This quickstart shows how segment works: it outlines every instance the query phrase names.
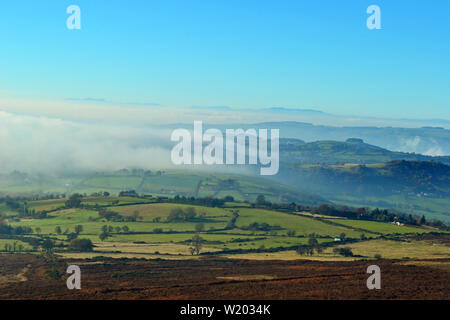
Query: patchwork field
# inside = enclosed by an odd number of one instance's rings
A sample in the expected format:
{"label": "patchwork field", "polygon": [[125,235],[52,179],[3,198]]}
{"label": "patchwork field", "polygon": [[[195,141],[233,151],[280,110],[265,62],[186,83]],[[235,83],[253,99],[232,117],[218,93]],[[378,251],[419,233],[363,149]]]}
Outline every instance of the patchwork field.
{"label": "patchwork field", "polygon": [[[211,207],[190,204],[159,202],[154,198],[116,197],[95,196],[82,198],[81,204],[84,208],[61,209],[65,204],[65,199],[29,201],[26,205],[30,208],[49,211],[46,218],[37,219],[29,218],[18,218],[17,214],[9,216],[10,224],[13,228],[30,228],[31,232],[25,233],[21,238],[0,240],[0,251],[7,244],[16,242],[16,247],[13,251],[30,251],[35,250],[27,241],[33,238],[40,242],[47,238],[55,242],[54,253],[62,257],[91,258],[101,256],[119,258],[172,259],[185,259],[211,255],[261,260],[274,259],[299,259],[341,261],[351,261],[359,259],[373,259],[376,254],[393,259],[412,258],[416,259],[441,258],[448,258],[448,243],[411,242],[406,236],[427,234],[434,230],[416,227],[402,226],[379,222],[330,218],[324,215],[301,212],[283,212],[260,208],[252,208],[248,203],[228,202],[221,207]],[[67,248],[74,237],[80,239],[88,239],[94,244],[91,252],[75,252]],[[299,247],[308,247],[312,242],[323,249],[311,255],[299,255],[295,250]],[[344,256],[332,250],[341,247],[349,247],[352,251],[352,256]],[[383,240],[378,238],[391,236],[404,237],[404,242]],[[201,242],[195,255],[192,251],[194,237],[199,237]],[[113,215],[113,220],[99,214],[101,210]],[[191,212],[191,216],[183,219],[185,212]]]}
{"label": "patchwork field", "polygon": [[318,220],[304,216],[258,209],[242,209],[238,212],[240,216],[237,224],[240,228],[256,222],[264,222],[270,225],[278,225],[284,229],[282,230],[295,230],[298,235],[309,235],[313,233],[323,236],[337,237],[344,232],[348,237],[354,237],[359,238],[364,232],[355,231],[344,226],[340,226],[330,225]]}
{"label": "patchwork field", "polygon": [[[258,195],[263,195],[270,201],[279,202],[283,201],[288,202],[295,201],[307,204],[318,204],[327,201],[319,196],[313,195],[292,187],[259,177],[244,175],[213,173],[203,171],[191,172],[172,170],[153,172],[135,172],[131,171],[106,173],[102,174],[93,173],[83,178],[78,177],[70,178],[31,176],[24,173],[14,173],[0,177],[0,195],[12,195],[10,196],[37,194],[43,195],[51,193],[60,194],[66,194],[79,193],[88,195],[97,192],[108,192],[113,196],[117,196],[120,191],[133,190],[142,194],[150,194],[154,196],[170,196],[179,195],[191,197],[203,197],[207,196],[218,197],[232,196],[238,201],[254,201]],[[33,204],[41,210],[51,210],[61,202],[54,200]]]}

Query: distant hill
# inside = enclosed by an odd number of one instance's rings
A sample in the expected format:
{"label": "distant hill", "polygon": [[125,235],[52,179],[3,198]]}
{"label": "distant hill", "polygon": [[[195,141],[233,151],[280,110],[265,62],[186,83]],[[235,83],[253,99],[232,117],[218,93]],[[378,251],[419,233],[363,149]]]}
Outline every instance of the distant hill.
{"label": "distant hill", "polygon": [[348,138],[345,142],[328,140],[306,143],[302,140],[292,139],[281,139],[280,144],[280,154],[283,161],[288,162],[295,162],[315,164],[333,164],[356,163],[365,164],[387,162],[397,160],[424,161],[438,161],[450,165],[450,157],[435,157],[412,153],[396,152],[365,143],[362,139],[354,138]]}
{"label": "distant hill", "polygon": [[321,140],[333,140],[344,141],[350,138],[358,138],[362,139],[367,143],[391,150],[405,152],[413,152],[417,153],[437,156],[450,155],[450,130],[439,127],[429,127],[413,128],[352,126],[342,127],[338,126],[314,125],[310,123],[290,121],[284,121],[282,122],[270,122],[250,124],[238,124],[216,125],[213,126],[221,129],[230,128],[255,128],[280,129],[280,138],[290,138],[299,139],[309,142]]}
{"label": "distant hill", "polygon": [[[298,164],[293,166],[289,172],[295,172],[303,178],[309,180],[308,185],[315,186],[317,190],[335,190],[336,187],[342,191],[346,190],[357,194],[386,195],[401,193],[426,194],[430,197],[450,197],[450,166],[434,162],[408,161],[401,160],[384,163],[361,165],[343,164],[345,165],[304,165]],[[303,180],[300,184],[304,184]]]}

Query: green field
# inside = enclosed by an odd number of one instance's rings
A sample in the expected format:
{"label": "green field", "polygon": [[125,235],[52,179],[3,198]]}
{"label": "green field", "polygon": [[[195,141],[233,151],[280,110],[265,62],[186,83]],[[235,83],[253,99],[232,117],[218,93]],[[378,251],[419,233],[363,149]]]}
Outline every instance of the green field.
{"label": "green field", "polygon": [[[150,247],[155,244],[178,244],[186,247],[197,232],[196,227],[200,222],[203,226],[203,230],[198,234],[204,239],[203,252],[213,252],[217,251],[266,249],[291,247],[307,244],[308,240],[305,236],[314,233],[323,237],[318,239],[320,244],[333,241],[332,237],[344,232],[349,237],[359,237],[361,233],[344,227],[334,227],[312,218],[266,210],[243,208],[235,209],[234,206],[227,208],[217,208],[167,203],[142,204],[121,206],[107,206],[108,210],[116,211],[123,216],[132,216],[138,214],[139,218],[134,222],[109,222],[99,216],[98,212],[94,210],[78,209],[67,209],[51,212],[47,219],[24,219],[10,224],[14,227],[25,226],[33,228],[35,235],[39,229],[38,237],[49,237],[64,243],[67,237],[63,234],[57,234],[56,227],[60,227],[63,232],[72,233],[77,225],[83,225],[83,231],[79,234],[79,238],[89,238],[99,247],[106,243],[136,243],[146,244]],[[194,208],[198,216],[191,221],[177,222],[168,222],[167,217],[173,209],[186,209]],[[280,225],[279,229],[275,231],[248,230],[240,229],[255,221],[273,226]],[[233,210],[240,210],[235,229],[225,229],[232,217]],[[104,225],[111,226],[113,230],[107,239],[101,241],[99,236]],[[288,230],[295,230],[295,235],[287,236]],[[29,205],[42,206],[42,200]],[[128,226],[129,232],[122,231],[124,226]],[[95,199],[95,203],[102,203],[99,199]],[[153,222],[156,217],[160,218],[157,222]]]}
{"label": "green field", "polygon": [[[347,237],[352,237],[359,238],[363,232],[356,231],[342,226],[336,226],[327,224],[319,220],[302,216],[283,213],[266,210],[256,209],[240,209],[239,214],[240,216],[237,223],[238,226],[243,227],[255,222],[264,222],[270,225],[278,225],[285,230],[295,230],[298,235],[308,235],[314,233],[323,236],[335,237],[340,235],[341,233],[345,233]],[[366,233],[367,237],[371,235]]]}
{"label": "green field", "polygon": [[[10,196],[36,194],[43,195],[51,193],[62,194],[78,193],[88,195],[97,192],[108,192],[113,196],[117,196],[121,190],[134,190],[141,194],[150,194],[156,196],[171,196],[178,195],[190,197],[202,197],[211,196],[217,198],[228,196],[232,196],[239,201],[254,201],[258,195],[264,195],[267,200],[275,202],[301,202],[307,204],[319,204],[327,201],[320,197],[304,192],[292,187],[285,185],[260,177],[242,175],[204,172],[168,170],[158,174],[142,175],[135,175],[131,172],[126,173],[116,172],[101,174],[93,174],[86,177],[60,178],[56,177],[46,178],[31,176],[24,173],[19,173],[2,176],[0,174],[0,195],[12,195]],[[41,210],[54,209],[53,200],[35,204]],[[56,199],[55,204],[59,204]]]}
{"label": "green field", "polygon": [[[359,258],[372,257],[373,247],[369,248],[369,244],[380,244],[380,254],[400,258],[409,256],[398,248],[399,242],[377,242],[382,235],[388,238],[392,235],[405,239],[412,234],[424,234],[434,230],[407,226],[398,226],[388,223],[370,221],[329,218],[317,212],[313,215],[309,212],[288,212],[252,207],[250,203],[229,201],[221,207],[214,207],[168,202],[154,197],[83,196],[81,204],[84,208],[64,208],[67,198],[44,200],[28,201],[25,206],[36,211],[47,211],[47,217],[36,219],[18,217],[21,206],[15,211],[5,205],[0,207],[0,211],[12,227],[31,227],[33,232],[21,236],[40,240],[50,238],[58,245],[55,249],[57,254],[66,257],[89,257],[100,256],[157,259],[155,258],[182,259],[192,258],[192,239],[197,235],[201,237],[200,252],[204,255],[222,255],[228,257],[233,257],[265,259],[271,257],[286,259],[350,260],[358,258],[347,258],[333,252],[332,248],[341,245],[342,241],[349,241],[352,248]],[[76,237],[83,239],[90,239],[94,245],[94,252],[68,252],[69,238],[80,224],[83,230]],[[318,246],[323,247],[323,252],[307,257],[296,254],[294,250],[300,246],[308,246],[314,237]],[[16,242],[16,248],[20,243],[22,252],[32,250],[32,246],[22,238],[10,239],[0,240],[0,246]],[[211,178],[206,181],[205,188],[215,189],[219,183],[225,188],[227,184],[236,184],[232,181],[222,182]],[[430,251],[437,257],[445,257],[447,246],[444,241]],[[417,249],[414,243],[404,248],[412,248],[418,252],[415,256],[424,256],[427,247],[417,241]],[[193,211],[195,216],[173,219],[174,212],[188,212]],[[109,221],[99,214],[99,210],[115,213],[115,220]],[[108,227],[107,236],[103,240],[100,236],[104,225]],[[254,191],[252,186],[243,184],[248,192]],[[386,254],[392,243],[393,249],[392,254]]]}
{"label": "green field", "polygon": [[168,193],[173,192],[182,193],[195,194],[195,190],[197,186],[205,177],[201,175],[191,174],[185,174],[181,177],[176,173],[168,173],[161,176],[156,176],[146,177],[142,180],[142,184],[139,188],[144,192],[155,192]]}
{"label": "green field", "polygon": [[37,212],[42,211],[48,211],[57,209],[63,207],[66,200],[67,199],[52,199],[48,200],[43,200],[33,201],[29,203],[26,204],[29,209],[33,209],[37,211]]}
{"label": "green field", "polygon": [[12,210],[10,207],[3,203],[0,203],[0,217],[3,216],[16,216],[18,214],[17,212]]}
{"label": "green field", "polygon": [[358,220],[354,220],[338,219],[340,220],[332,219],[327,219],[332,222],[343,226],[365,230],[369,232],[381,233],[386,235],[389,234],[397,234],[420,233],[425,233],[437,230],[419,228],[408,226],[398,226],[391,223],[387,223],[371,221]]}
{"label": "green field", "polygon": [[155,217],[167,218],[167,217],[172,209],[177,208],[185,209],[188,208],[193,208],[200,214],[204,214],[205,218],[212,217],[221,217],[219,218],[231,217],[230,209],[204,207],[192,205],[177,204],[165,203],[157,203],[153,204],[149,204],[129,206],[115,207],[109,208],[114,211],[118,212],[123,215],[131,216],[136,211],[143,217],[143,221],[152,221]]}
{"label": "green field", "polygon": [[370,241],[365,241],[349,245],[345,245],[351,248],[354,254],[372,258],[376,255],[379,255],[384,258],[395,259],[400,259],[404,258],[411,259],[450,259],[450,246],[444,244],[434,243],[430,241],[401,241],[379,240],[372,240]]}
{"label": "green field", "polygon": [[88,187],[99,188],[104,189],[102,188],[109,189],[127,190],[136,189],[141,182],[142,178],[138,177],[128,176],[124,177],[116,176],[104,176],[100,177],[94,177],[83,181],[82,184]]}

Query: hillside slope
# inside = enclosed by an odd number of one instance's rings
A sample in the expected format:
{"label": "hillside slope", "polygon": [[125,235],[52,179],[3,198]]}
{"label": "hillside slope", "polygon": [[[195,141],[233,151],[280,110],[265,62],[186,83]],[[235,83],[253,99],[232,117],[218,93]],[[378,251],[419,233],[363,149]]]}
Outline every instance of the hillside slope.
{"label": "hillside slope", "polygon": [[344,141],[339,141],[325,140],[306,143],[304,141],[296,139],[282,139],[280,142],[280,153],[282,161],[289,162],[293,162],[317,164],[333,164],[356,163],[364,164],[386,162],[397,160],[426,161],[438,161],[446,164],[450,164],[450,157],[435,157],[412,153],[398,152],[391,151],[380,147],[365,143],[362,139],[351,138]]}
{"label": "hillside slope", "polygon": [[139,169],[129,170],[125,169],[120,171],[73,175],[62,177],[54,177],[39,175],[31,175],[16,171],[10,174],[0,176],[0,196],[9,195],[32,194],[65,193],[69,194],[74,192],[90,194],[101,191],[106,191],[116,195],[122,190],[134,190],[141,193],[163,196],[170,196],[179,195],[189,197],[204,197],[208,196],[222,198],[226,196],[231,196],[240,201],[254,201],[258,195],[264,195],[267,200],[277,202],[294,202],[309,205],[315,205],[328,202],[320,196],[305,192],[300,188],[290,186],[257,176],[217,173],[213,173],[205,171],[177,171],[173,170],[152,172]]}
{"label": "hillside slope", "polygon": [[323,196],[338,203],[359,206],[374,206],[386,208],[393,208],[405,213],[411,213],[443,220],[450,221],[450,177],[450,166],[438,162],[410,161],[401,160],[389,162],[363,165],[357,164],[322,164],[311,164],[291,163],[283,167],[280,175],[275,178],[283,182]]}

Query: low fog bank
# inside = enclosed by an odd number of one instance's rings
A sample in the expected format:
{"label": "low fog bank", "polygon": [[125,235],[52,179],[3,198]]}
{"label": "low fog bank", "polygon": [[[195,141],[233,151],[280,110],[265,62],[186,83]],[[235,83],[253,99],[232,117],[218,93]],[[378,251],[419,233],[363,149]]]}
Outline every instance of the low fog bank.
{"label": "low fog bank", "polygon": [[[194,120],[202,120],[205,128],[217,128],[224,132],[228,128],[255,128],[280,129],[280,138],[297,138],[305,141],[330,140],[344,141],[349,138],[360,138],[368,143],[394,151],[412,152],[435,156],[450,154],[450,131],[443,128],[431,128],[361,127],[346,127],[343,118],[333,126],[307,123],[310,118],[327,117],[331,119],[330,115],[314,111],[294,111],[277,108],[259,111],[239,110],[224,108],[202,107],[179,109],[158,106],[152,107],[130,107],[102,104],[53,103],[45,104],[0,100],[0,173],[7,173],[17,170],[29,173],[45,173],[50,174],[73,173],[91,171],[115,171],[123,168],[162,169],[200,169],[229,171],[229,167],[190,166],[176,167],[171,163],[170,152],[175,143],[170,141],[171,132],[178,127],[192,130]],[[248,171],[236,166],[230,170]],[[255,168],[248,168],[252,173]]]}
{"label": "low fog bank", "polygon": [[161,168],[171,167],[169,143],[170,132],[165,130],[146,127],[134,127],[116,124],[99,124],[64,120],[41,116],[21,115],[0,111],[0,173],[6,173],[16,170],[32,173],[57,173],[98,170],[103,171],[110,171],[133,167],[148,169]]}
{"label": "low fog bank", "polygon": [[[127,122],[87,121],[60,119],[44,116],[26,115],[0,111],[0,174],[6,174],[16,171],[32,174],[41,174],[57,176],[88,174],[95,172],[110,172],[119,170],[137,168],[147,170],[175,169],[180,170],[209,171],[239,174],[252,174],[257,170],[257,166],[227,166],[185,165],[175,166],[171,160],[171,150],[176,143],[170,140],[172,130],[171,126],[138,124],[133,126]],[[180,126],[192,131],[192,123]]]}

